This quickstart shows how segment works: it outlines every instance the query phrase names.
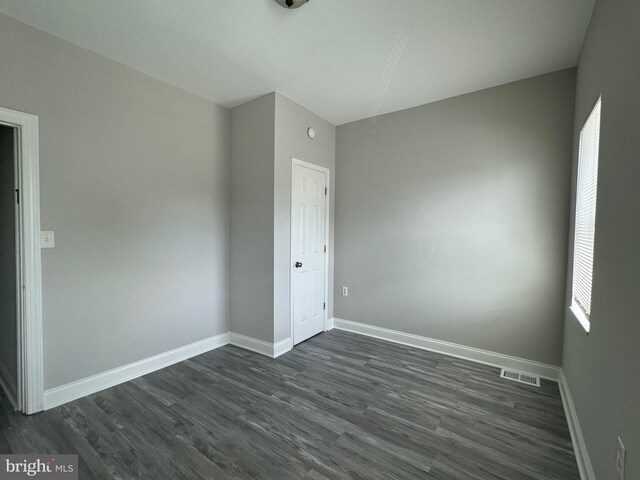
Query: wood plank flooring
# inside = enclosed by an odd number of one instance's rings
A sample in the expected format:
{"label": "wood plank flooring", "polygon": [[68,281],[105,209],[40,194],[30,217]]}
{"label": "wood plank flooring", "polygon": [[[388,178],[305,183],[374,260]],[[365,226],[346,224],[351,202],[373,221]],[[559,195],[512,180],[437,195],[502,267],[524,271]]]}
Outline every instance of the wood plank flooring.
{"label": "wood plank flooring", "polygon": [[5,397],[0,402],[0,453],[79,453],[81,479],[291,479],[324,480],[328,479],[547,480],[573,480],[579,477],[557,383],[545,381],[537,388],[500,379],[498,369],[333,329],[309,340],[275,361],[230,345],[29,418],[12,412]]}

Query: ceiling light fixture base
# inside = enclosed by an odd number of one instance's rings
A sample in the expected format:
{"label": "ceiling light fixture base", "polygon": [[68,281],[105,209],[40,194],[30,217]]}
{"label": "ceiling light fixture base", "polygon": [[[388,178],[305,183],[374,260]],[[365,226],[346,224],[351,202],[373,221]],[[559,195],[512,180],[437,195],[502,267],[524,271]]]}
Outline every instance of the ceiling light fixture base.
{"label": "ceiling light fixture base", "polygon": [[285,8],[290,9],[294,9],[298,8],[308,2],[308,0],[275,0],[279,5]]}

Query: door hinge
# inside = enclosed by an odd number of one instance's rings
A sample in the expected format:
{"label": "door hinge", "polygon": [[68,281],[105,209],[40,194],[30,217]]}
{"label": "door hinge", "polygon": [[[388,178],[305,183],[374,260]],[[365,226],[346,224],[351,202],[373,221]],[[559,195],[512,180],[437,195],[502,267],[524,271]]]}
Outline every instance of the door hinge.
{"label": "door hinge", "polygon": [[328,246],[324,245],[324,253],[328,252],[327,251],[327,247]]}
{"label": "door hinge", "polygon": [[329,188],[325,187],[325,197],[328,193],[328,189]]}
{"label": "door hinge", "polygon": [[323,302],[323,310],[326,310],[326,302]]}
{"label": "door hinge", "polygon": [[16,194],[16,200],[17,204],[20,204],[20,190],[18,189],[15,190]]}

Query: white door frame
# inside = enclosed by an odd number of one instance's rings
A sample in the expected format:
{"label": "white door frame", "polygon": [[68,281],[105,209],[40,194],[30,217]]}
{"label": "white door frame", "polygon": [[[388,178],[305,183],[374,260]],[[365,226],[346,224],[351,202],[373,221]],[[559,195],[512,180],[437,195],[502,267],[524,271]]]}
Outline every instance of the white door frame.
{"label": "white door frame", "polygon": [[17,326],[18,342],[17,348],[18,354],[17,363],[18,367],[17,410],[27,414],[43,411],[44,397],[42,299],[40,234],[39,162],[38,117],[0,107],[0,123],[17,129],[16,167],[17,187],[19,191],[18,220],[19,241],[17,247],[18,290],[19,294]]}
{"label": "white door frame", "polygon": [[289,268],[290,298],[290,330],[291,348],[294,348],[294,313],[293,309],[294,305],[293,288],[293,266],[295,262],[293,251],[293,199],[295,186],[294,183],[294,170],[296,165],[305,167],[314,170],[325,173],[327,193],[325,197],[325,244],[327,248],[325,255],[325,291],[324,300],[326,307],[324,311],[324,331],[329,330],[329,320],[328,316],[329,302],[329,247],[330,208],[329,210],[331,190],[330,189],[330,169],[294,158],[292,158],[291,171],[290,221],[290,263]]}

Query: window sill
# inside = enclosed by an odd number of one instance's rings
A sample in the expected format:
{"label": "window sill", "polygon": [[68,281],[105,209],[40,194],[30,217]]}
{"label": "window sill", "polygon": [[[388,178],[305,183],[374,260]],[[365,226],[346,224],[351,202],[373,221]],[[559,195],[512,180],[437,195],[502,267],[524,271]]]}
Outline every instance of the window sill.
{"label": "window sill", "polygon": [[574,304],[573,303],[570,307],[571,310],[574,315],[586,332],[589,333],[590,331],[590,322],[589,320],[578,306]]}

